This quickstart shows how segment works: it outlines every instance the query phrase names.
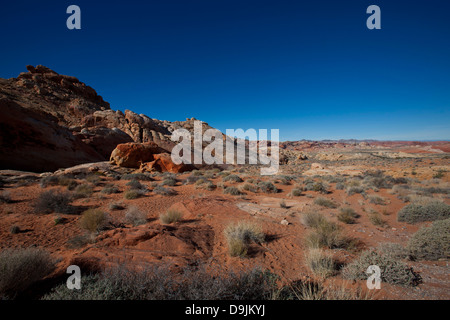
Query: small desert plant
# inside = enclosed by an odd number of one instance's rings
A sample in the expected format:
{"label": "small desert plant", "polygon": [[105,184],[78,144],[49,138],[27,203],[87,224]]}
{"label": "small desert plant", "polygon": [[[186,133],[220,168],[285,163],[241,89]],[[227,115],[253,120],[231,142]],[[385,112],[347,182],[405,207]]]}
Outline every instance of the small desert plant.
{"label": "small desert plant", "polygon": [[326,220],[320,222],[313,230],[306,235],[305,241],[307,248],[322,248],[337,249],[341,248],[346,249],[352,249],[355,244],[353,239],[348,238],[342,234],[342,230],[336,223]]}
{"label": "small desert plant", "polygon": [[357,193],[362,194],[366,193],[365,192],[365,189],[363,187],[357,186],[351,186],[346,189],[346,193],[349,195],[352,195]]}
{"label": "small desert plant", "polygon": [[211,181],[207,180],[202,178],[203,179],[198,180],[195,184],[195,188],[198,189],[203,189],[211,191],[215,189],[216,187]]}
{"label": "small desert plant", "polygon": [[433,179],[440,179],[444,177],[446,172],[445,170],[439,170],[433,175]]}
{"label": "small desert plant", "polygon": [[45,177],[44,176],[41,180],[40,185],[42,188],[45,188],[49,186],[54,186],[59,184],[59,178],[56,176],[50,175]]}
{"label": "small desert plant", "polygon": [[442,220],[450,218],[450,206],[443,202],[435,200],[428,203],[422,204],[417,204],[413,203],[405,206],[398,212],[397,220],[400,222],[416,223],[418,222],[429,221]]}
{"label": "small desert plant", "polygon": [[95,242],[95,235],[91,234],[82,234],[73,237],[68,240],[66,244],[67,248],[72,249],[78,249]]}
{"label": "small desert plant", "polygon": [[130,180],[147,181],[153,181],[153,179],[151,176],[151,175],[143,173],[136,173],[132,174],[126,174],[122,175],[121,179],[124,180]]}
{"label": "small desert plant", "polygon": [[242,195],[243,194],[238,188],[231,186],[227,187],[223,190],[224,195],[225,194],[228,194],[236,196],[238,195]]}
{"label": "small desert plant", "polygon": [[450,219],[435,221],[428,227],[423,227],[416,232],[408,242],[407,248],[413,258],[430,260],[447,259],[450,257]]}
{"label": "small desert plant", "polygon": [[94,185],[98,185],[101,181],[101,179],[100,174],[92,173],[94,174],[88,174],[90,175],[86,176],[85,180],[93,184]]}
{"label": "small desert plant", "polygon": [[164,213],[160,215],[160,219],[162,223],[166,224],[170,224],[176,222],[180,220],[182,216],[182,213],[179,211],[175,209],[169,209]]}
{"label": "small desert plant", "polygon": [[245,256],[247,253],[249,244],[253,242],[256,243],[262,243],[265,239],[265,235],[262,230],[260,226],[253,223],[247,222],[239,222],[235,224],[230,224],[224,231],[225,237],[227,241],[230,255],[233,256]]}
{"label": "small desert plant", "polygon": [[145,188],[138,180],[132,180],[130,181],[125,185],[130,187],[130,189],[135,190],[141,190]]}
{"label": "small desert plant", "polygon": [[128,200],[131,200],[136,199],[142,196],[143,194],[142,190],[132,189],[127,191],[124,194],[124,198]]}
{"label": "small desert plant", "polygon": [[290,193],[290,195],[295,197],[302,196],[302,190],[299,188],[294,188]]}
{"label": "small desert plant", "polygon": [[338,206],[334,201],[321,197],[317,198],[314,201],[315,204],[328,208],[337,208]]}
{"label": "small desert plant", "polygon": [[91,185],[87,184],[80,184],[82,185],[78,185],[74,190],[74,196],[76,199],[83,198],[88,198],[92,195],[93,191],[93,189]]}
{"label": "small desert plant", "polygon": [[33,284],[49,275],[54,270],[55,262],[46,250],[35,248],[29,248],[27,249],[6,249],[0,252],[0,269],[1,273],[0,280],[0,298],[13,298],[22,293]]}
{"label": "small desert plant", "polygon": [[387,223],[386,222],[378,212],[373,212],[369,213],[369,221],[374,225],[380,227],[386,227],[387,225]]}
{"label": "small desert plant", "polygon": [[302,224],[308,227],[315,228],[317,228],[322,224],[328,223],[327,219],[321,214],[316,212],[309,212],[302,214],[301,220]]}
{"label": "small desert plant", "polygon": [[62,192],[58,192],[53,190],[49,190],[44,192],[39,195],[36,201],[34,209],[36,213],[43,213],[48,214],[53,212],[64,213],[71,213],[73,208],[70,204],[72,198],[71,194]]}
{"label": "small desert plant", "polygon": [[286,203],[284,199],[282,199],[279,203],[280,207],[285,209],[289,208]]}
{"label": "small desert plant", "polygon": [[0,203],[12,203],[12,202],[11,198],[10,193],[5,191],[0,194]]}
{"label": "small desert plant", "polygon": [[355,210],[349,207],[345,207],[340,209],[340,213],[337,216],[338,220],[342,222],[347,224],[351,224],[355,223],[356,220],[354,220],[360,216],[355,212]]}
{"label": "small desert plant", "polygon": [[116,203],[114,202],[110,204],[109,207],[110,210],[121,210],[125,209],[124,205],[121,203]]}
{"label": "small desert plant", "polygon": [[175,186],[177,182],[177,179],[174,177],[168,177],[164,179],[161,183],[162,186]]}
{"label": "small desert plant", "polygon": [[112,194],[119,193],[120,191],[118,187],[113,185],[109,185],[105,186],[102,190],[101,193],[108,194]]}
{"label": "small desert plant", "polygon": [[129,223],[130,223],[134,226],[136,226],[144,224],[147,222],[147,215],[136,207],[132,206],[130,207],[129,207],[125,214],[125,220]]}
{"label": "small desert plant", "polygon": [[223,177],[222,181],[225,182],[243,182],[243,181],[239,176],[234,174],[230,174],[230,175]]}
{"label": "small desert plant", "polygon": [[72,178],[64,176],[62,176],[58,178],[58,184],[62,186],[66,186],[68,190],[73,190],[77,187],[78,183]]}
{"label": "small desert plant", "polygon": [[16,234],[20,233],[21,230],[19,226],[15,225],[13,225],[12,227],[11,225],[10,232],[12,234]]}
{"label": "small desert plant", "polygon": [[176,194],[176,192],[175,190],[171,188],[165,187],[158,185],[153,189],[153,193],[155,194],[167,196],[174,195]]}
{"label": "small desert plant", "polygon": [[251,183],[247,182],[240,186],[241,191],[242,190],[251,192],[256,193],[258,192],[258,187],[255,185]]}
{"label": "small desert plant", "polygon": [[369,195],[369,202],[377,205],[386,205],[386,200],[383,198],[379,196],[375,195]]}
{"label": "small desert plant", "polygon": [[335,263],[331,255],[327,253],[321,249],[313,249],[309,249],[305,256],[305,260],[306,264],[310,269],[313,273],[315,275],[323,279],[333,275],[335,271]]}
{"label": "small desert plant", "polygon": [[96,233],[106,228],[109,219],[107,214],[101,210],[95,209],[88,209],[83,213],[81,218],[80,221],[80,227],[85,230],[92,233]]}
{"label": "small desert plant", "polygon": [[420,283],[420,276],[414,272],[412,268],[409,267],[404,263],[393,257],[388,254],[381,253],[373,249],[362,252],[359,258],[358,258],[343,269],[343,274],[344,278],[352,280],[366,280],[369,276],[366,272],[369,266],[374,265],[378,266],[381,271],[381,280],[386,283],[403,285],[404,286],[414,286]]}
{"label": "small desert plant", "polygon": [[276,187],[273,183],[266,181],[262,181],[257,184],[258,189],[262,192],[265,193],[278,193],[279,190]]}

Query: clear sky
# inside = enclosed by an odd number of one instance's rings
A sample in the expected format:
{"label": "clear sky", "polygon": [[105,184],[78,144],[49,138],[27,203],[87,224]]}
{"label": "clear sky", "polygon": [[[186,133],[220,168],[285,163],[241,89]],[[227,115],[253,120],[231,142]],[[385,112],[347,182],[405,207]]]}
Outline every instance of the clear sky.
{"label": "clear sky", "polygon": [[[115,109],[128,109],[159,119],[172,121],[195,117],[223,131],[228,128],[280,129],[280,140],[323,139],[450,140],[450,0],[405,1],[401,0],[284,1],[280,0],[170,0],[86,1],[82,0],[34,1],[3,1],[0,6],[0,78],[16,77],[28,65],[43,64],[62,74],[75,76],[95,89]],[[81,30],[67,30],[66,25],[66,8],[74,3],[81,8]],[[371,3],[381,7],[381,30],[370,30],[366,28],[367,8]]]}

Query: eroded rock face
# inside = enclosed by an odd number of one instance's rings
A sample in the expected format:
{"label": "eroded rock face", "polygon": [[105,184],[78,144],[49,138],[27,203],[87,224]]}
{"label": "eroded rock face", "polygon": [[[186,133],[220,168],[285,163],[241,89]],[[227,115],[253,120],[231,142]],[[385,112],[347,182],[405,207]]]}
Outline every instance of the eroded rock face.
{"label": "eroded rock face", "polygon": [[156,171],[160,172],[181,173],[193,170],[195,166],[188,164],[175,164],[172,160],[170,154],[166,153],[159,154],[154,154],[154,161],[146,163],[141,166],[141,171]]}
{"label": "eroded rock face", "polygon": [[[46,172],[81,164],[108,160],[117,145],[131,142],[142,143],[154,143],[166,152],[170,152],[175,144],[169,139],[173,131],[181,127],[193,131],[194,118],[173,122],[157,120],[142,114],[137,114],[129,110],[124,112],[111,110],[109,104],[92,88],[73,77],[60,74],[44,66],[27,66],[28,72],[21,73],[17,78],[5,79],[0,78],[0,169],[12,169],[39,172]],[[211,128],[204,122],[204,130]],[[166,162],[161,160],[161,166],[165,167]],[[134,167],[139,168],[140,164],[134,163]],[[146,162],[155,160],[150,157]]]}
{"label": "eroded rock face", "polygon": [[156,143],[151,142],[149,143],[133,143],[119,144],[113,151],[110,158],[110,162],[114,164],[122,167],[135,168],[139,168],[143,163],[150,162],[155,160],[155,155],[166,152],[167,151],[159,147]]}

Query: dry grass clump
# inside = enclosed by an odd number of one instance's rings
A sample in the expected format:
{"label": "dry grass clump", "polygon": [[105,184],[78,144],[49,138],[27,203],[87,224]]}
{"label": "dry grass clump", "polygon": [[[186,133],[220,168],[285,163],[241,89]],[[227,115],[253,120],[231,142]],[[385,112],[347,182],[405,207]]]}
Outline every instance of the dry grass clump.
{"label": "dry grass clump", "polygon": [[386,200],[382,197],[375,195],[369,195],[369,202],[378,205],[386,205]]}
{"label": "dry grass clump", "polygon": [[147,221],[147,217],[146,213],[145,213],[134,206],[130,206],[125,213],[125,221],[135,226],[141,225],[146,223]]}
{"label": "dry grass clump", "polygon": [[370,212],[368,216],[369,217],[369,221],[375,226],[381,227],[385,227],[387,226],[387,222],[383,219],[380,213],[373,211],[374,212]]}
{"label": "dry grass clump", "polygon": [[308,250],[305,256],[305,262],[314,275],[320,277],[318,278],[324,279],[331,276],[335,273],[336,267],[335,262],[331,254],[328,253],[321,249],[313,248]]}
{"label": "dry grass clump", "polygon": [[129,181],[126,185],[127,186],[129,186],[131,190],[141,190],[145,189],[145,186],[141,184],[138,180],[133,180]]}
{"label": "dry grass clump", "polygon": [[318,228],[321,224],[327,223],[327,219],[321,214],[316,212],[309,212],[302,214],[301,219],[302,224],[308,227],[314,228]]}
{"label": "dry grass clump", "polygon": [[82,185],[78,185],[74,190],[74,198],[77,199],[84,198],[88,198],[92,195],[93,191],[93,187],[89,184],[80,184]]}
{"label": "dry grass clump", "polygon": [[167,196],[175,195],[177,194],[175,190],[171,188],[167,187],[164,187],[160,185],[158,185],[153,189],[153,193],[158,195],[162,195]]}
{"label": "dry grass clump", "polygon": [[239,183],[244,181],[237,175],[233,174],[230,174],[222,178],[222,181],[225,182],[237,182]]}
{"label": "dry grass clump", "polygon": [[340,209],[340,213],[337,216],[338,220],[344,223],[349,224],[354,224],[359,216],[355,211],[355,210],[349,207],[345,207]]}
{"label": "dry grass clump", "polygon": [[450,258],[450,219],[434,221],[430,227],[423,227],[416,232],[411,238],[408,243],[407,248],[411,256],[417,259],[430,260],[446,259]]}
{"label": "dry grass clump", "polygon": [[355,244],[354,240],[343,235],[342,230],[339,225],[326,219],[321,219],[319,217],[317,223],[313,230],[306,235],[305,242],[308,248],[319,248],[340,249],[338,248],[347,249],[353,249],[356,244]]}
{"label": "dry grass clump", "polygon": [[327,208],[337,208],[338,206],[334,201],[321,197],[319,197],[314,200],[315,205],[316,204]]}
{"label": "dry grass clump", "polygon": [[201,189],[211,191],[215,189],[216,187],[213,182],[204,178],[201,178],[195,182],[195,188],[197,189]]}
{"label": "dry grass clump", "polygon": [[302,196],[302,189],[298,188],[294,188],[289,194],[291,196],[295,197]]}
{"label": "dry grass clump", "polygon": [[101,193],[106,194],[113,194],[120,193],[120,191],[118,187],[114,185],[108,185],[106,186],[102,189]]}
{"label": "dry grass clump", "polygon": [[251,183],[247,182],[240,186],[240,188],[241,190],[256,193],[259,191],[259,188],[255,185]]}
{"label": "dry grass clump", "polygon": [[257,182],[257,186],[260,191],[260,192],[267,193],[278,193],[279,190],[277,188],[273,183],[267,181],[263,181],[258,183]]}
{"label": "dry grass clump", "polygon": [[128,200],[131,200],[136,199],[142,196],[143,194],[141,190],[133,189],[129,190],[124,193],[124,198]]}
{"label": "dry grass clump", "polygon": [[435,200],[427,203],[421,204],[414,203],[407,205],[398,212],[397,221],[402,222],[414,223],[428,221],[442,220],[450,218],[450,206],[441,201]]}
{"label": "dry grass clump", "polygon": [[245,194],[242,192],[237,188],[233,186],[228,186],[230,187],[226,187],[223,191],[224,194],[228,194],[236,196]]}
{"label": "dry grass clump", "polygon": [[235,224],[230,224],[224,231],[225,237],[227,241],[230,255],[234,257],[236,256],[240,256],[242,257],[247,255],[249,245],[252,243],[261,243],[265,241],[265,235],[260,226],[256,224],[248,222],[239,222]]}
{"label": "dry grass clump", "polygon": [[41,193],[38,197],[34,205],[34,211],[37,213],[43,213],[48,214],[53,212],[69,214],[73,212],[73,207],[69,204],[72,200],[72,194],[65,192],[60,192],[53,190],[49,190]]}
{"label": "dry grass clump", "polygon": [[30,248],[26,249],[6,249],[0,252],[0,299],[13,299],[22,293],[33,284],[49,275],[55,269],[55,262],[46,250],[35,248]]}
{"label": "dry grass clump", "polygon": [[162,223],[167,224],[175,223],[175,222],[179,221],[182,217],[182,213],[179,211],[175,209],[169,209],[164,213],[160,215],[160,219]]}
{"label": "dry grass clump", "polygon": [[421,279],[419,275],[413,271],[413,269],[408,266],[403,262],[387,253],[383,253],[373,249],[365,251],[355,260],[344,268],[342,273],[344,278],[352,280],[366,280],[369,276],[366,272],[369,266],[374,265],[379,266],[381,273],[381,281],[392,284],[396,284],[406,286],[415,286],[420,283]]}
{"label": "dry grass clump", "polygon": [[177,179],[176,178],[172,176],[167,176],[169,177],[164,178],[162,182],[161,183],[162,186],[175,186],[177,182]]}
{"label": "dry grass clump", "polygon": [[109,215],[101,210],[95,209],[89,209],[83,212],[82,216],[80,220],[80,227],[86,231],[93,233],[97,233],[105,229],[108,224],[109,220]]}

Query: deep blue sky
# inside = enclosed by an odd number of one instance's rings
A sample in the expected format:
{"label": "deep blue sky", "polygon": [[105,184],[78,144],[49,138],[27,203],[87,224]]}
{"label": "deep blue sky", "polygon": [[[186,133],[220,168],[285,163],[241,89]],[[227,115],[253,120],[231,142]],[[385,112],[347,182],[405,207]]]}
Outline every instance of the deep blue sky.
{"label": "deep blue sky", "polygon": [[[399,0],[288,1],[240,0],[80,1],[16,1],[4,1],[0,6],[0,78],[16,77],[29,64],[43,64],[62,74],[72,75],[96,89],[114,109],[129,109],[155,118],[173,121],[196,117],[223,131],[227,128],[279,128],[281,140],[364,138],[396,140],[450,140],[450,1],[442,0],[405,1]],[[82,30],[67,30],[66,25],[66,8],[72,4],[80,5],[82,13]],[[381,6],[382,30],[366,29],[366,8],[372,4]]]}

